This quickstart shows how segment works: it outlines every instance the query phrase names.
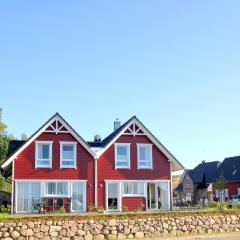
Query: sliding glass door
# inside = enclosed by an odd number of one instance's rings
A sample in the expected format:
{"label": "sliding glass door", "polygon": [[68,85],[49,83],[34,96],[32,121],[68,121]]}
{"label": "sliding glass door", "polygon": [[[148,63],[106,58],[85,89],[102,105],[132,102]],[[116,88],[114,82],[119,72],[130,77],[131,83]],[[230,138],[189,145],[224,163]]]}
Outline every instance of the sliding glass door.
{"label": "sliding glass door", "polygon": [[72,182],[72,211],[84,211],[85,206],[84,208],[85,203],[84,200],[85,188],[85,184],[81,182]]}
{"label": "sliding glass door", "polygon": [[17,201],[16,207],[17,212],[37,212],[39,203],[40,203],[41,191],[41,186],[40,182],[17,182],[17,194],[16,203]]}

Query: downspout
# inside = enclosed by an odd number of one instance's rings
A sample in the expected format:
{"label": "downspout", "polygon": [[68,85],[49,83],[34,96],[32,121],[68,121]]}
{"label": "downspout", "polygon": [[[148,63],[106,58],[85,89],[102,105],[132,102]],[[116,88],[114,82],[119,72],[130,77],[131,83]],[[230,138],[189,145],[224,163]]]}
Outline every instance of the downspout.
{"label": "downspout", "polygon": [[172,163],[170,160],[170,173],[171,177],[170,186],[171,189],[170,194],[170,209],[172,212],[173,208],[173,196],[172,181]]}
{"label": "downspout", "polygon": [[95,157],[94,160],[95,168],[94,166],[95,171],[94,180],[95,180],[94,187],[94,197],[95,199],[94,200],[96,209],[98,206],[98,178],[97,180],[98,174],[97,163],[98,157]]}
{"label": "downspout", "polygon": [[13,159],[12,166],[12,187],[11,202],[11,214],[15,213],[14,212],[14,207],[16,210],[16,206],[15,205],[16,203],[15,198],[16,200],[15,192],[16,186],[13,185],[15,185],[14,174],[14,164],[15,160],[14,162],[15,159]]}

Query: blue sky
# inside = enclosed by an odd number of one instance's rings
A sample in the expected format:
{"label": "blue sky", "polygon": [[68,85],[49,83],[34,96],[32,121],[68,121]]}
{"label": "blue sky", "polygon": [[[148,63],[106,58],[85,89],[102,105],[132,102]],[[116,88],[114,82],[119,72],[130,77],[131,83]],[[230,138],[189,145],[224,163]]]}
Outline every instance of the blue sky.
{"label": "blue sky", "polygon": [[228,156],[240,155],[240,78],[240,28],[239,1],[139,1],[40,1],[0,1],[0,104],[4,112],[3,117],[8,126],[8,132],[19,136],[23,131],[29,135],[57,111],[88,141],[98,132],[103,138],[113,130],[113,121],[117,117],[124,121],[136,114],[143,122],[176,157],[188,168],[193,167],[204,159],[208,161],[221,160]]}

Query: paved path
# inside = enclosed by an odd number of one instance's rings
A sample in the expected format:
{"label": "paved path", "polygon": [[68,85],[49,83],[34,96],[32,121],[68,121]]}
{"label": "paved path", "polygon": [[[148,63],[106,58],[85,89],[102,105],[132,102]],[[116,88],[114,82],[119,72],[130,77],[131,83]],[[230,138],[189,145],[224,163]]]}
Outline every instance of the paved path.
{"label": "paved path", "polygon": [[199,235],[190,236],[178,237],[180,236],[176,237],[160,238],[158,240],[191,240],[240,240],[240,232],[238,233],[227,233],[217,234]]}

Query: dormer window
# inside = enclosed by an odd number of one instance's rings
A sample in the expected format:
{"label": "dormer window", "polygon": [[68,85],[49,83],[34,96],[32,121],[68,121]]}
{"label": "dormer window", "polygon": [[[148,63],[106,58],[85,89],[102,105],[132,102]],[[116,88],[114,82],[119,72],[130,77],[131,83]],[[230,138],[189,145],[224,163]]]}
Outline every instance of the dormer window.
{"label": "dormer window", "polygon": [[60,168],[76,168],[76,142],[60,142]]}
{"label": "dormer window", "polygon": [[130,169],[130,143],[115,143],[115,168],[118,169]]}
{"label": "dormer window", "polygon": [[137,144],[137,148],[138,164],[138,169],[152,169],[152,144]]}
{"label": "dormer window", "polygon": [[52,166],[52,141],[36,141],[35,144],[35,167],[38,168],[51,168]]}

